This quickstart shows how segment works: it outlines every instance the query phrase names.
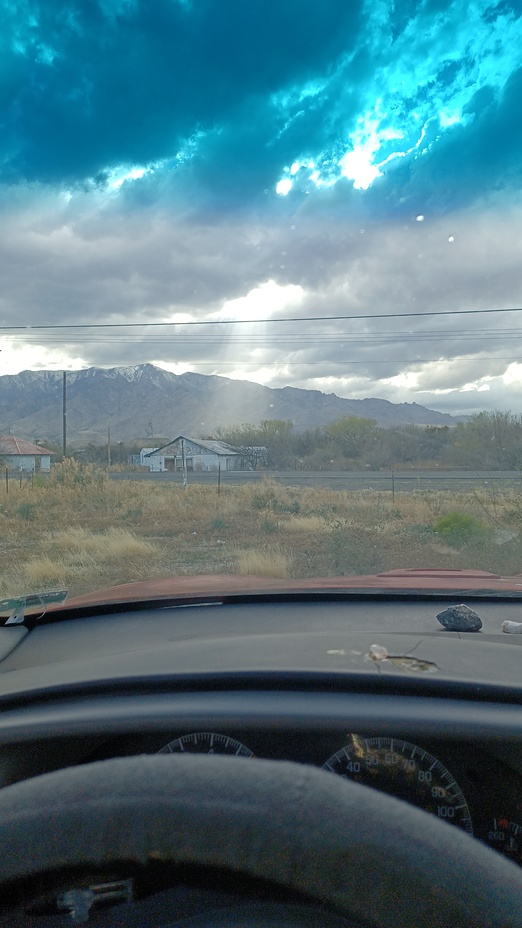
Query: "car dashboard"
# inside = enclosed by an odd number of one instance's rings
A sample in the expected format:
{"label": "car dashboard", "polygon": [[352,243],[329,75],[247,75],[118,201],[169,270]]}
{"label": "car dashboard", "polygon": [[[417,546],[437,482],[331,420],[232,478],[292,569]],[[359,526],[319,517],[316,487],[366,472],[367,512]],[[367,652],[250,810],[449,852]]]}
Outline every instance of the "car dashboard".
{"label": "car dashboard", "polygon": [[[0,665],[0,787],[59,769],[115,758],[147,754],[230,754],[254,763],[261,759],[307,764],[401,798],[475,837],[522,867],[522,726],[519,643],[495,631],[503,620],[514,617],[518,604],[482,603],[481,612],[491,625],[486,634],[466,637],[438,631],[432,620],[441,603],[411,601],[378,601],[351,603],[336,601],[199,603],[190,608],[169,607],[84,612],[72,618],[59,616],[16,634]],[[376,662],[372,646],[376,644],[389,656]]]}

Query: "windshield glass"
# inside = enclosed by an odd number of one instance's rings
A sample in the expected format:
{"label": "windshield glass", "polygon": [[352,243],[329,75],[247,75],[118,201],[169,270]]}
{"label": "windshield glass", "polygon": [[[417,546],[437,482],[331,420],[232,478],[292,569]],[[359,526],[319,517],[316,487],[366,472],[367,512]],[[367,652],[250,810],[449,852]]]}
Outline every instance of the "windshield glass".
{"label": "windshield glass", "polygon": [[87,0],[1,0],[0,261],[0,516],[3,554],[2,595],[67,588],[70,596],[133,581],[201,574],[236,574],[270,578],[355,577],[402,569],[466,569],[461,585],[468,588],[470,568],[510,577],[522,573],[522,446],[520,325],[522,9],[518,2],[344,1],[260,3],[231,0]]}

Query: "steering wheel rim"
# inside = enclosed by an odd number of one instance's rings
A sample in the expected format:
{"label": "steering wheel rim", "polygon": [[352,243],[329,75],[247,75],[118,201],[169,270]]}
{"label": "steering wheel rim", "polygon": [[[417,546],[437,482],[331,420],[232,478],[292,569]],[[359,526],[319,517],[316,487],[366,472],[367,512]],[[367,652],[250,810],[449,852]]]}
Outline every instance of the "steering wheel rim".
{"label": "steering wheel rim", "polygon": [[465,928],[522,928],[522,874],[519,868],[458,829],[396,799],[312,767],[285,762],[201,755],[171,756],[157,755],[120,758],[57,771],[9,786],[0,791],[0,887],[9,881],[78,866],[104,866],[123,861],[145,864],[153,860],[229,869],[298,891],[377,928],[419,928]]}

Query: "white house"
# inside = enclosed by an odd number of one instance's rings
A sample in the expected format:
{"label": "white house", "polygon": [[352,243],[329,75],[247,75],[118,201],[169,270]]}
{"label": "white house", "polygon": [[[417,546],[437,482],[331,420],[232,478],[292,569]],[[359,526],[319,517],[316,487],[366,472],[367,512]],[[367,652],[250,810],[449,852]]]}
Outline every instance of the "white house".
{"label": "white house", "polygon": [[137,464],[141,466],[149,466],[151,470],[153,469],[149,455],[152,455],[157,449],[149,447],[147,448],[142,448],[139,455],[133,455],[133,459],[132,463]]}
{"label": "white house", "polygon": [[10,471],[34,473],[49,472],[53,452],[41,446],[11,435],[0,435],[0,467],[7,467]]}
{"label": "white house", "polygon": [[182,471],[183,447],[187,471],[203,472],[218,471],[220,465],[223,471],[241,470],[244,466],[243,457],[238,451],[221,441],[192,439],[181,435],[166,445],[156,449],[142,449],[141,458],[143,464],[149,464],[151,471]]}

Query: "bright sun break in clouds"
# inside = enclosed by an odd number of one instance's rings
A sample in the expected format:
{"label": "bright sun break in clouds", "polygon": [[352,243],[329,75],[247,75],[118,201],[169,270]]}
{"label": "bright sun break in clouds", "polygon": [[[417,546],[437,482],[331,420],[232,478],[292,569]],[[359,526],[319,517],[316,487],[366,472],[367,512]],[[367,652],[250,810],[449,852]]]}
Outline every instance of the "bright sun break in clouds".
{"label": "bright sun break in clouds", "polygon": [[[371,56],[373,48],[390,48],[390,55],[385,65],[376,68],[362,93],[363,104],[352,125],[345,128],[344,152],[312,152],[314,159],[312,170],[307,157],[297,157],[291,167],[286,167],[275,191],[280,195],[287,196],[298,180],[318,186],[331,185],[343,176],[352,181],[354,188],[364,190],[402,158],[423,156],[453,127],[473,122],[472,101],[478,91],[494,88],[501,92],[512,72],[519,66],[522,35],[522,20],[508,7],[502,12],[499,4],[495,20],[488,14],[492,4],[486,0],[468,4],[466,20],[462,19],[462,5],[455,2],[442,16],[426,21],[422,4],[401,35],[392,43],[392,10],[372,2],[367,4],[368,34],[372,37],[366,49]],[[324,87],[324,95],[328,94],[330,86],[342,80],[349,98],[351,57],[347,57]]]}
{"label": "bright sun break in clouds", "polygon": [[126,181],[137,180],[145,176],[149,171],[149,169],[142,167],[135,167],[130,169],[121,168],[111,172],[110,177],[107,184],[108,190],[118,190]]}
{"label": "bright sun break in clouds", "polygon": [[272,280],[268,281],[253,289],[244,297],[225,301],[222,308],[209,318],[216,320],[238,320],[253,321],[265,319],[285,310],[293,309],[301,303],[305,294],[303,287],[294,284],[280,285]]}

